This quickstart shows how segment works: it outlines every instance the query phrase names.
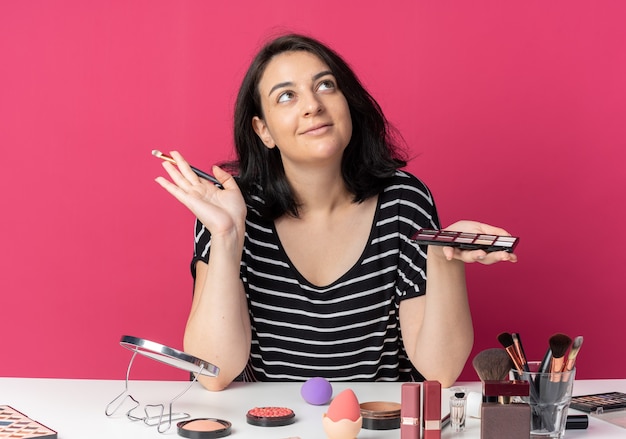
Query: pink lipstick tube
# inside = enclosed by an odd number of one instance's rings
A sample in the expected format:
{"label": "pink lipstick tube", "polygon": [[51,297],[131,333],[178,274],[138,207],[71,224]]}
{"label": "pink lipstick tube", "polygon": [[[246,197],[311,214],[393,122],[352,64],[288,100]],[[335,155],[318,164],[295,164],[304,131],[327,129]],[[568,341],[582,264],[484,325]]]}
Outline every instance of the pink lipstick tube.
{"label": "pink lipstick tube", "polygon": [[441,439],[441,384],[437,381],[423,381],[423,398],[424,402],[423,413],[423,424],[424,430],[423,439]]}
{"label": "pink lipstick tube", "polygon": [[401,423],[400,427],[401,431],[401,439],[420,439],[420,424],[421,396],[420,394],[421,388],[419,383],[403,383],[401,387]]}

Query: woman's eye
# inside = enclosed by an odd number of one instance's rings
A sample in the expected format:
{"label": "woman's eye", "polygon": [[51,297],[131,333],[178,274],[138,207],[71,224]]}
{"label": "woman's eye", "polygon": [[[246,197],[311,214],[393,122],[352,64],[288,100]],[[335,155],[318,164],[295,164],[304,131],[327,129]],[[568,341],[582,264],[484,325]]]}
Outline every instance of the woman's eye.
{"label": "woman's eye", "polygon": [[330,90],[335,88],[335,85],[333,81],[329,80],[327,80],[320,82],[320,84],[318,86],[318,90],[322,91],[326,90]]}
{"label": "woman's eye", "polygon": [[293,99],[294,95],[292,92],[287,91],[282,93],[278,96],[277,102],[281,103],[286,102],[287,102]]}

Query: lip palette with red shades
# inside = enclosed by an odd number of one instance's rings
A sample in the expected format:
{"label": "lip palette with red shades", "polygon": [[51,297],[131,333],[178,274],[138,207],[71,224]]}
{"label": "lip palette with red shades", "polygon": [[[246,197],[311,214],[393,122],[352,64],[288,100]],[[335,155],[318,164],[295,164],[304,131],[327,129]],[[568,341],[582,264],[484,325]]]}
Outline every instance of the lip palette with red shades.
{"label": "lip palette with red shades", "polygon": [[464,232],[430,229],[419,229],[410,239],[421,245],[434,245],[454,247],[466,250],[484,250],[485,252],[504,251],[512,253],[519,241],[518,237],[487,234],[481,234]]}

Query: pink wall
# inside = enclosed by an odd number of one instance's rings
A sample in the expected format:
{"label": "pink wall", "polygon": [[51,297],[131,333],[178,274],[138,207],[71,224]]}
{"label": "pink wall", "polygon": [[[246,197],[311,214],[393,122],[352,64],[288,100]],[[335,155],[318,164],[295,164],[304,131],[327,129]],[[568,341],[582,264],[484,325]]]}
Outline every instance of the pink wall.
{"label": "pink wall", "polygon": [[[273,2],[175,2],[162,0],[89,2],[69,1],[0,1],[0,126],[2,209],[0,291],[2,295],[1,327],[5,348],[0,361],[0,376],[123,378],[130,353],[117,345],[122,333],[139,336],[180,348],[191,292],[192,216],[152,181],[162,170],[149,150],[179,148],[201,169],[230,156],[232,107],[237,87],[253,51],[269,36],[286,29],[310,33],[331,44],[348,59],[410,145],[415,158],[408,168],[424,179],[435,193],[443,223],[470,217],[503,226],[521,237],[518,265],[467,268],[476,332],[475,351],[495,345],[500,331],[520,331],[530,357],[541,358],[551,334],[558,331],[585,336],[578,376],[582,378],[626,377],[624,352],[619,341],[626,299],[623,278],[626,215],[624,205],[626,138],[626,9],[622,0],[501,2],[482,0],[468,2],[397,0],[377,9],[355,1]],[[185,374],[145,360],[137,362],[136,375],[141,378],[185,378]],[[469,362],[462,379],[476,379]]]}

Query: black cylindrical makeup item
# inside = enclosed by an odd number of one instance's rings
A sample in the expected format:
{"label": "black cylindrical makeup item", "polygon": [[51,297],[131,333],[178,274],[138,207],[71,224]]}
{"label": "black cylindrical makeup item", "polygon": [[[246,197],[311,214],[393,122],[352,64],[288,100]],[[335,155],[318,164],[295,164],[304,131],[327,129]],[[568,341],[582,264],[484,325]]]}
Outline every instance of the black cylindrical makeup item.
{"label": "black cylindrical makeup item", "polygon": [[360,412],[362,419],[362,428],[372,430],[382,430],[399,429],[401,423],[400,419],[401,415],[401,407],[400,403],[380,401],[372,401],[370,402],[365,402],[360,404]]}
{"label": "black cylindrical makeup item", "polygon": [[566,421],[566,429],[587,429],[589,422],[588,415],[568,415]]}

